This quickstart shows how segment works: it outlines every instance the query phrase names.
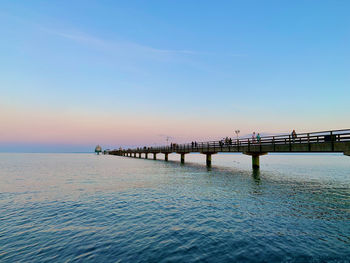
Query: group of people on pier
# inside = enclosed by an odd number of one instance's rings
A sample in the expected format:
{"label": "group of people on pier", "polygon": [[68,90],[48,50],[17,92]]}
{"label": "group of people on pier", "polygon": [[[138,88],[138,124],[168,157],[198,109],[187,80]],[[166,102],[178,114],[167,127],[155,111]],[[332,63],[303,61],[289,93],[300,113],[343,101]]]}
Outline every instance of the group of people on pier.
{"label": "group of people on pier", "polygon": [[179,145],[175,143],[171,143],[170,146],[171,149],[174,150],[178,149],[179,147]]}
{"label": "group of people on pier", "polygon": [[227,137],[219,141],[219,146],[221,147],[225,145],[225,146],[232,145],[233,143],[232,138]]}
{"label": "group of people on pier", "polygon": [[252,136],[251,140],[252,138],[252,143],[260,143],[261,141],[261,137],[259,132],[256,136],[256,134],[257,133],[253,132]]}
{"label": "group of people on pier", "polygon": [[[221,147],[235,145],[239,145],[240,143],[239,139],[237,137],[237,140],[233,140],[231,137],[227,137],[220,140],[219,141],[219,146]],[[250,140],[249,140],[251,144],[257,143],[261,143],[261,137],[260,133],[253,132]],[[182,146],[176,143],[171,143],[170,145],[170,149],[173,150],[177,150],[182,147]],[[203,147],[203,143],[197,143],[196,141],[192,141],[191,143],[191,147],[194,148]],[[297,135],[295,130],[293,130],[291,134],[291,137],[294,142],[297,137]],[[143,150],[151,150],[154,148],[145,146],[144,145]],[[141,150],[141,148],[137,148],[137,150]]]}

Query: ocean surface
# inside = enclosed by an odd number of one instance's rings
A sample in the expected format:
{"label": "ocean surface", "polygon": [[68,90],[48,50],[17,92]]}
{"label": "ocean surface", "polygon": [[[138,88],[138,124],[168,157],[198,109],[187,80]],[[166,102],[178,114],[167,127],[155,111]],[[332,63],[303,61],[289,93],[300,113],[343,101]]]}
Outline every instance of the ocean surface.
{"label": "ocean surface", "polygon": [[[272,154],[260,157],[261,172],[253,172],[251,168],[251,157],[238,154],[213,154],[213,167],[209,170],[205,165],[205,156],[198,154],[186,155],[186,165],[179,164],[179,155],[173,154],[169,156],[169,162],[103,155],[83,154],[2,154],[0,156],[0,262],[350,262],[350,157],[339,154],[301,155],[282,155]],[[165,158],[159,154],[158,159]]]}

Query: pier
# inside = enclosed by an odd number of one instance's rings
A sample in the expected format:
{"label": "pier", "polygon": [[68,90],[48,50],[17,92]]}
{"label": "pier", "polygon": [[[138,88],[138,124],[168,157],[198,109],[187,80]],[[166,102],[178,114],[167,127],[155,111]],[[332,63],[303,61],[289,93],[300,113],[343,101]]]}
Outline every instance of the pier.
{"label": "pier", "polygon": [[112,150],[107,153],[113,155],[143,158],[148,159],[149,154],[153,155],[153,160],[157,160],[157,154],[164,154],[164,160],[168,162],[168,155],[172,153],[176,153],[180,155],[181,164],[185,163],[185,155],[191,153],[200,153],[206,155],[206,164],[209,168],[212,164],[212,155],[219,153],[242,153],[252,157],[252,167],[257,170],[260,166],[260,156],[270,153],[342,153],[350,157],[350,128],[343,130],[338,130],[315,132],[297,134],[294,138],[290,135],[262,136],[259,140],[246,137],[242,138],[232,139],[228,141],[221,140],[202,142],[196,142],[184,144],[175,144],[157,147],[139,147],[135,149],[128,149]]}

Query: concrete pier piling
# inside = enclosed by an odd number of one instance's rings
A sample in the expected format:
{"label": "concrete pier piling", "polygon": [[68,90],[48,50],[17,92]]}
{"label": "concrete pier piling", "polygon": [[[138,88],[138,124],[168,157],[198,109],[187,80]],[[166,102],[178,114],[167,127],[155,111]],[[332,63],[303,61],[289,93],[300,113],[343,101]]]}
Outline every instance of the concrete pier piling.
{"label": "concrete pier piling", "polygon": [[259,155],[252,155],[252,168],[255,169],[259,169],[260,165]]}
{"label": "concrete pier piling", "polygon": [[259,169],[260,167],[260,156],[268,154],[266,152],[254,153],[256,152],[251,153],[253,152],[245,152],[247,153],[243,153],[250,156],[252,156],[252,168],[255,169]]}
{"label": "concrete pier piling", "polygon": [[203,152],[201,153],[206,155],[206,165],[207,167],[211,167],[212,163],[212,155],[218,153],[216,152],[210,151],[212,152]]}
{"label": "concrete pier piling", "polygon": [[206,154],[206,165],[207,167],[211,167],[212,161],[212,154]]}
{"label": "concrete pier piling", "polygon": [[181,153],[181,163],[184,164],[185,162],[185,153]]}

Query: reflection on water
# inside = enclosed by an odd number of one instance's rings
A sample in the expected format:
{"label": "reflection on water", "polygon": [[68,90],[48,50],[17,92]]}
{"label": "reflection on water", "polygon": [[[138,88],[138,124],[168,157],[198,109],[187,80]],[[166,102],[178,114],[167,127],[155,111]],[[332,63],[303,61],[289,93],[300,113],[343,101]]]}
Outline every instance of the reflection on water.
{"label": "reflection on water", "polygon": [[176,261],[188,262],[199,261],[230,262],[235,261],[345,261],[349,258],[350,230],[350,158],[342,155],[269,155],[261,157],[261,170],[252,170],[250,157],[234,154],[214,155],[212,168],[205,168],[205,156],[194,154],[186,155],[186,165],[180,165],[178,155],[169,155],[169,162],[108,156],[98,156],[86,154],[0,154],[0,261],[11,262],[66,261],[141,262]]}

